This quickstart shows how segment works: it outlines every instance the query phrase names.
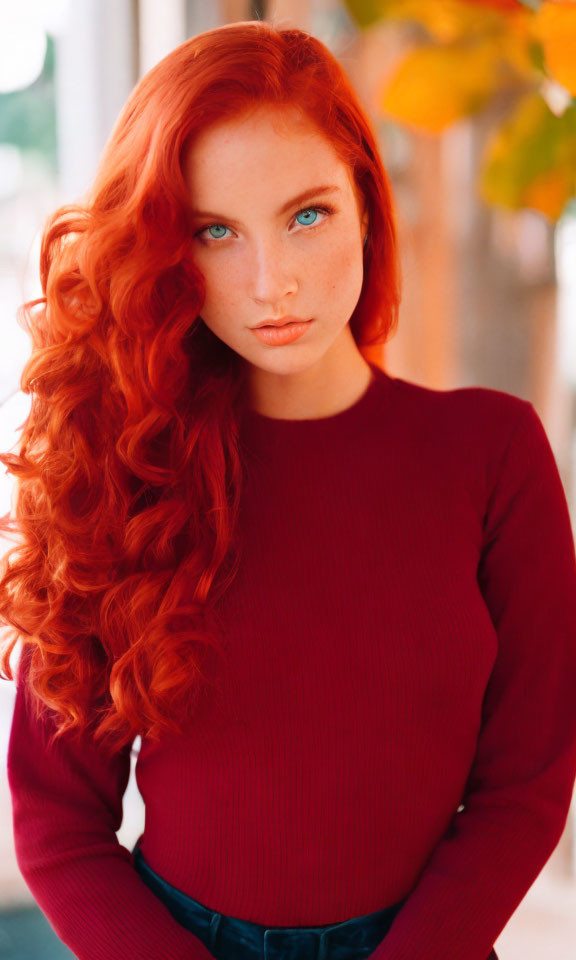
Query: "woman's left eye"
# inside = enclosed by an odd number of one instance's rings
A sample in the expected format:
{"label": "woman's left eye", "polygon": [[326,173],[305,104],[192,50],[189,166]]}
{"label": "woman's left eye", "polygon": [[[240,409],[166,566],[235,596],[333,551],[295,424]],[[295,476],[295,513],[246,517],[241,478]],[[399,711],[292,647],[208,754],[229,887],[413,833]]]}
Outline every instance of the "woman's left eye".
{"label": "woman's left eye", "polygon": [[[315,213],[320,212],[326,216],[330,216],[333,211],[333,207],[327,207],[311,206],[313,207],[308,207],[301,210],[296,214],[296,218],[301,216],[302,214],[306,215],[310,213],[311,211]],[[316,220],[317,219],[313,220],[311,225],[316,225]],[[310,223],[308,220],[308,226]],[[300,225],[306,225],[305,223]]]}
{"label": "woman's left eye", "polygon": [[[302,215],[306,216],[313,212],[315,216],[314,220],[310,221],[300,222],[300,226],[317,226],[317,214],[320,213],[326,217],[328,217],[334,213],[334,208],[330,206],[323,207],[319,206],[304,207],[296,213],[294,218],[295,220]],[[229,229],[223,224],[217,223],[213,223],[207,225],[199,230],[195,235],[205,243],[212,243],[225,238],[221,235],[217,237],[211,236],[208,238],[201,237],[205,232],[214,228],[226,230]],[[320,223],[324,222],[321,219]]]}

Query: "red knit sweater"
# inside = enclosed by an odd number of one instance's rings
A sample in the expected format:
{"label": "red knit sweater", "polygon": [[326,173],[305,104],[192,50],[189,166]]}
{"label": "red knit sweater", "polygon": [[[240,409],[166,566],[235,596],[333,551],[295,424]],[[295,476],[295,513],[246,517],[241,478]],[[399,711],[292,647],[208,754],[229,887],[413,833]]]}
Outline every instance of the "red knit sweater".
{"label": "red knit sweater", "polygon": [[[217,606],[230,641],[219,696],[207,701],[189,732],[160,746],[143,740],[135,772],[147,813],[141,851],[152,869],[186,894],[224,914],[276,927],[337,923],[409,897],[373,960],[483,960],[555,848],[565,827],[576,773],[576,555],[566,496],[546,433],[531,403],[502,391],[475,386],[440,392],[387,374],[372,365],[374,377],[366,393],[346,411],[316,420],[278,420],[249,410],[240,430],[248,467],[238,531],[243,551],[242,568]],[[211,955],[195,936],[180,926],[133,869],[131,853],[116,840],[130,765],[130,745],[110,763],[90,743],[46,749],[45,732],[31,721],[19,683],[9,746],[8,766],[18,864],[33,895],[58,935],[81,960],[206,960]]]}

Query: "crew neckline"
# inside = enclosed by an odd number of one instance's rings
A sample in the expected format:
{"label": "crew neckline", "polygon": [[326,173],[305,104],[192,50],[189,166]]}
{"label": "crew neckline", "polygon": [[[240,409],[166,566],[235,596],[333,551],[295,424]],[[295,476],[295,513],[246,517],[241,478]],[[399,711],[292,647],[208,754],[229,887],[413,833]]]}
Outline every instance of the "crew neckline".
{"label": "crew neckline", "polygon": [[325,417],[292,419],[272,417],[261,413],[250,407],[246,407],[244,414],[244,426],[248,431],[255,432],[277,433],[282,432],[307,432],[336,428],[340,429],[349,423],[353,423],[371,409],[376,399],[380,397],[383,389],[390,387],[394,379],[375,363],[367,361],[372,371],[372,377],[363,394],[351,405],[345,409]]}

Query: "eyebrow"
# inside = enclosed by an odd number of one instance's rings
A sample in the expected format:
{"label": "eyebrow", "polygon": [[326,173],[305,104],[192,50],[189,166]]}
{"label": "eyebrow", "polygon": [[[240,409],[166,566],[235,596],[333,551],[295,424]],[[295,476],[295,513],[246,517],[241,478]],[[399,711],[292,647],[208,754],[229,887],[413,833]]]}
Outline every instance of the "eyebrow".
{"label": "eyebrow", "polygon": [[[340,187],[336,185],[323,185],[307,189],[283,204],[277,212],[277,215],[280,216],[296,205],[303,203],[310,198],[314,196],[318,196],[341,191]],[[192,209],[192,216],[199,218],[211,218],[237,224],[238,222],[229,217],[215,212],[203,211]]]}

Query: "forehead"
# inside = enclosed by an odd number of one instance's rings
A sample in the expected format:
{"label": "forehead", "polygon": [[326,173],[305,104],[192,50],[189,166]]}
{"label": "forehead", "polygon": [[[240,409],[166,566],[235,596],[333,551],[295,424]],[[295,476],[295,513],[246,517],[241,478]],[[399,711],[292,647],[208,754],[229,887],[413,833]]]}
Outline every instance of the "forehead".
{"label": "forehead", "polygon": [[326,148],[333,147],[313,121],[300,109],[295,106],[280,107],[276,105],[266,105],[262,104],[243,110],[240,114],[224,118],[213,123],[195,137],[188,152],[191,160],[216,144],[223,149],[228,145],[247,145],[252,141],[275,141],[280,146],[279,140],[292,145],[303,139],[308,143],[312,139],[316,140]]}
{"label": "forehead", "polygon": [[260,186],[289,194],[315,183],[336,182],[345,189],[354,183],[348,166],[341,161],[333,145],[313,121],[295,107],[283,108],[260,106],[235,117],[219,121],[203,131],[190,142],[184,159],[183,170],[189,188],[195,198],[215,202],[230,191],[254,189]]}

